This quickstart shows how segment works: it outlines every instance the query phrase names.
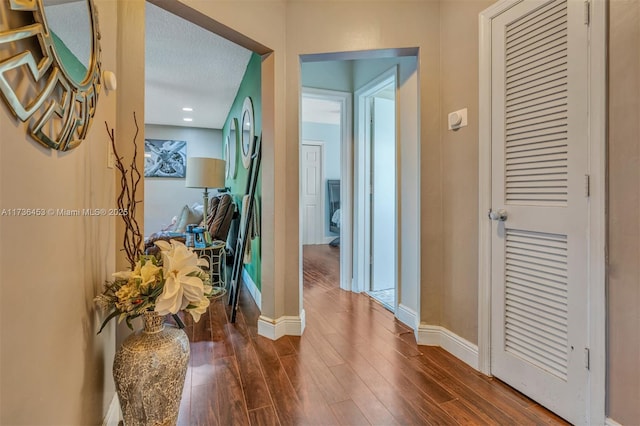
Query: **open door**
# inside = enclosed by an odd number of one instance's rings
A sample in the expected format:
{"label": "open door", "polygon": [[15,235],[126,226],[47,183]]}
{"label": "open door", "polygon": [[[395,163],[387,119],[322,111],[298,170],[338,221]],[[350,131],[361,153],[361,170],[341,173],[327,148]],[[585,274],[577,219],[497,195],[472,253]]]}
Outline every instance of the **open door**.
{"label": "open door", "polygon": [[397,221],[396,212],[396,144],[395,137],[396,133],[394,83],[391,83],[371,99],[371,182],[370,215],[371,245],[370,250],[371,264],[369,294],[394,311],[396,303],[396,252],[397,246],[396,225]]}
{"label": "open door", "polygon": [[358,128],[364,132],[362,147],[363,166],[359,172],[360,192],[365,194],[359,207],[364,212],[358,224],[359,231],[362,235],[363,274],[361,288],[391,311],[396,312],[397,304],[398,221],[397,206],[397,191],[396,98],[397,84],[396,67],[375,78],[357,91],[356,95],[363,111]]}

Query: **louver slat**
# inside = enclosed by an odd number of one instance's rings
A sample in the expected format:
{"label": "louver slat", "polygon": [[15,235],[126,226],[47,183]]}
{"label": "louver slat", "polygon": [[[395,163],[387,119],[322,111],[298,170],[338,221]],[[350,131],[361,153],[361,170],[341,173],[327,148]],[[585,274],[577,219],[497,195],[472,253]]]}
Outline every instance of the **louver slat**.
{"label": "louver slat", "polygon": [[526,20],[517,21],[506,28],[505,74],[506,78],[505,95],[505,199],[507,204],[557,206],[567,206],[568,127],[567,112],[567,17],[566,2],[556,1],[538,10]]}
{"label": "louver slat", "polygon": [[506,229],[505,298],[505,350],[563,379],[567,379],[568,323],[567,238],[563,235]]}

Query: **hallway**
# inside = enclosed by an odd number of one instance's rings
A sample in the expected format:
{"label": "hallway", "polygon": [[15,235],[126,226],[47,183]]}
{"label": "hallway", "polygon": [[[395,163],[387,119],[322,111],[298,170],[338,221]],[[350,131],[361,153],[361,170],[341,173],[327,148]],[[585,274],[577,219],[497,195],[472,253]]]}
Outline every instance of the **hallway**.
{"label": "hallway", "polygon": [[483,376],[440,348],[417,346],[411,330],[394,319],[392,314],[366,295],[339,290],[339,248],[321,245],[304,247],[304,305],[306,313],[306,329],[302,337],[285,336],[275,342],[257,335],[258,310],[247,291],[242,289],[237,324],[229,324],[225,301],[215,301],[197,325],[185,317],[191,345],[191,359],[184,390],[179,420],[179,425],[270,425],[317,424],[327,425],[454,424],[566,424],[563,420],[498,381]]}

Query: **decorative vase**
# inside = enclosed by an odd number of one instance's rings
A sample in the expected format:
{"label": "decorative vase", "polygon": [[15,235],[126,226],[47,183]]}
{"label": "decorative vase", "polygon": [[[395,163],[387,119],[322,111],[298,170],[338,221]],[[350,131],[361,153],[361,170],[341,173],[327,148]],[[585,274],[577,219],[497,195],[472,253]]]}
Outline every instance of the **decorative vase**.
{"label": "decorative vase", "polygon": [[181,398],[185,380],[190,351],[188,338],[183,330],[170,326],[164,326],[164,317],[154,312],[148,312],[143,315],[144,329],[135,332],[129,336],[115,354],[113,369],[113,375],[123,415],[125,425],[175,425],[177,421]]}

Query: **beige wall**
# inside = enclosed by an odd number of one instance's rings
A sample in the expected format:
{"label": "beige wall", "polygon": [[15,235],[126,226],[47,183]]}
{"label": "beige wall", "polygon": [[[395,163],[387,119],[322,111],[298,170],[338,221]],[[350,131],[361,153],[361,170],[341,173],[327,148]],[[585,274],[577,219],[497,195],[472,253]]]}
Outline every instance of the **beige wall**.
{"label": "beige wall", "polygon": [[[0,424],[95,424],[100,422],[114,393],[111,370],[114,348],[114,327],[96,336],[100,321],[92,300],[104,281],[114,269],[114,217],[19,217],[1,216],[0,221],[0,347]],[[0,209],[23,208],[56,208],[72,209],[113,207],[114,191],[114,172],[106,167],[108,139],[104,127],[105,120],[115,126],[116,95],[103,89],[100,95],[95,118],[87,139],[74,151],[62,153],[46,149],[26,136],[24,125],[13,118],[4,103],[0,104],[0,126],[2,137],[0,148]],[[97,0],[102,38],[102,59],[104,68],[115,70],[116,2]],[[0,19],[0,31],[7,29],[7,19]]]}
{"label": "beige wall", "polygon": [[640,0],[612,0],[610,4],[609,79],[609,261],[608,288],[608,388],[607,399],[609,416],[622,424],[637,424],[640,420],[640,332],[640,240]]}
{"label": "beige wall", "polygon": [[[443,0],[440,7],[440,87],[441,111],[440,118],[443,180],[442,185],[443,270],[442,275],[441,320],[439,324],[471,342],[477,343],[478,325],[477,321],[478,287],[478,76],[478,14],[492,4],[494,0]],[[455,132],[447,130],[447,114],[463,108],[468,108],[468,126]]]}

